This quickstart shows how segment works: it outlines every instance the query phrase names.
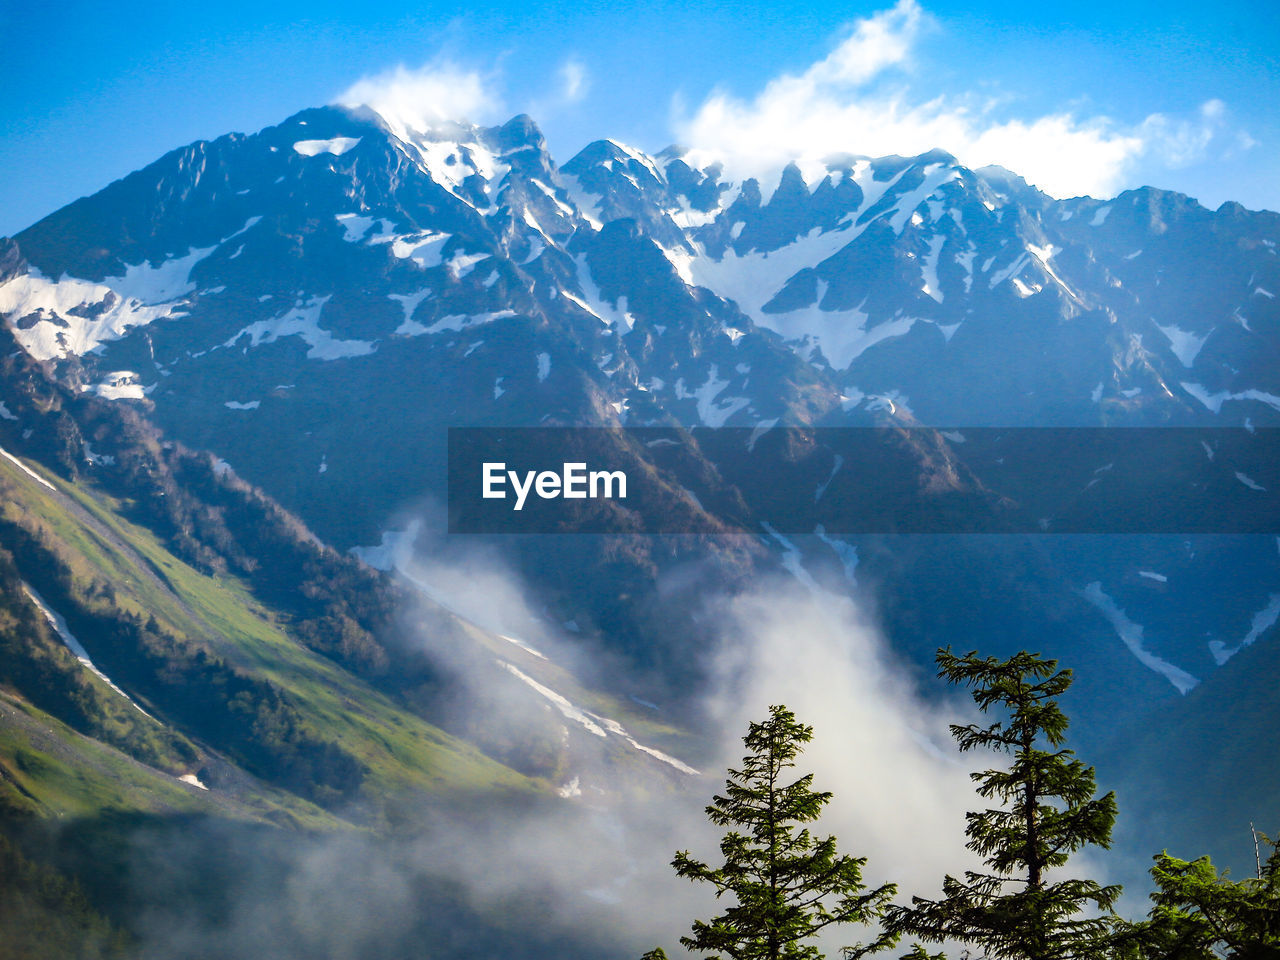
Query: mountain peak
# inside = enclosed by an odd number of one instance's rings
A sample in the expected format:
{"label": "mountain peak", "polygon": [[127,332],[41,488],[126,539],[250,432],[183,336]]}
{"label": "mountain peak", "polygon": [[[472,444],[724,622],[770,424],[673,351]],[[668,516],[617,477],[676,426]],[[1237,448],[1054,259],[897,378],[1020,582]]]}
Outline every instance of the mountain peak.
{"label": "mountain peak", "polygon": [[951,166],[960,166],[958,159],[951,153],[941,148],[935,147],[921,154],[917,158],[917,162],[932,163],[941,163]]}
{"label": "mountain peak", "polygon": [[513,117],[496,130],[498,141],[504,152],[526,147],[533,147],[540,150],[545,149],[545,139],[539,127],[529,115],[522,113]]}

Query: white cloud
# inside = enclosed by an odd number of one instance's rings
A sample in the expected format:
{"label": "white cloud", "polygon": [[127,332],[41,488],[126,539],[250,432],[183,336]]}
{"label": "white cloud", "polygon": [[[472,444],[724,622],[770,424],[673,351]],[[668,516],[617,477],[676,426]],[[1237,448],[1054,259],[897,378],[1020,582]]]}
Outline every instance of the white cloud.
{"label": "white cloud", "polygon": [[568,102],[578,102],[584,98],[590,86],[590,78],[586,66],[580,61],[575,58],[570,58],[560,68],[558,72],[561,83],[561,94],[563,99]]}
{"label": "white cloud", "polygon": [[501,99],[495,91],[493,79],[446,60],[436,60],[413,70],[401,65],[373,76],[363,77],[334,100],[344,106],[367,105],[380,113],[397,132],[412,130],[424,131],[448,122],[465,121],[481,122],[493,119],[502,109]]}
{"label": "white cloud", "polygon": [[1056,197],[1092,194],[1106,197],[1128,185],[1127,178],[1138,165],[1180,167],[1204,159],[1210,144],[1225,124],[1226,107],[1219,99],[1206,102],[1195,117],[1177,121],[1155,113],[1136,126],[1125,127],[1104,116],[1080,116],[1066,111],[1030,118],[997,118],[996,111],[1007,104],[963,92],[929,98],[917,95],[900,79],[897,88],[885,91],[886,73],[910,65],[914,42],[930,19],[915,0],[901,0],[892,8],[854,23],[836,50],[801,73],[776,77],[754,98],[746,101],[721,90],[711,95],[689,116],[676,115],[677,139],[692,150],[694,161],[722,160],[741,176],[771,176],[792,159],[817,159],[836,153],[915,155],[940,146],[971,168],[999,163]]}
{"label": "white cloud", "polygon": [[1202,104],[1196,117],[1192,119],[1175,120],[1158,113],[1149,115],[1139,129],[1150,149],[1159,155],[1167,166],[1175,169],[1189,166],[1205,160],[1212,141],[1223,129],[1226,123],[1226,106],[1220,99],[1211,99]]}
{"label": "white cloud", "polygon": [[[801,768],[815,773],[815,787],[835,793],[821,829],[839,836],[843,851],[870,858],[866,874],[876,882],[895,879],[905,894],[937,894],[943,875],[978,866],[977,858],[963,848],[966,811],[982,807],[968,774],[970,759],[957,756],[948,727],[977,717],[962,696],[926,698],[860,609],[847,598],[777,580],[711,608],[725,629],[719,665],[720,686],[709,707],[725,734],[724,761],[727,766],[741,756],[741,737],[750,722],[767,716],[768,704],[785,703],[801,722],[814,726],[814,740],[805,751]],[[981,757],[984,766],[999,758]]]}

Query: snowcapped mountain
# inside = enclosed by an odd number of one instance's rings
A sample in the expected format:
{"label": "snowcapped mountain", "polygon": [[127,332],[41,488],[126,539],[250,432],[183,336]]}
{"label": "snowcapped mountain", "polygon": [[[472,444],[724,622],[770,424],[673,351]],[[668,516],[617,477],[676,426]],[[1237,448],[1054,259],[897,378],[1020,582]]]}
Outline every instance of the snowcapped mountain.
{"label": "snowcapped mountain", "polygon": [[[653,157],[611,141],[596,142],[559,168],[527,116],[490,130],[462,125],[428,132],[395,131],[376,113],[310,110],[260,133],[192,145],[42,221],[16,238],[29,268],[0,288],[0,308],[34,357],[53,359],[91,355],[99,393],[154,399],[159,413],[191,396],[193,380],[213,385],[227,356],[254,352],[254,368],[296,367],[303,380],[326,379],[334,362],[355,378],[412,353],[453,351],[480,368],[502,340],[531,340],[526,369],[495,370],[466,412],[536,423],[549,409],[526,394],[550,391],[566,366],[591,381],[592,411],[707,424],[752,424],[771,417],[838,422],[888,396],[926,422],[964,424],[1156,422],[1273,417],[1280,409],[1275,354],[1278,216],[1227,205],[1213,213],[1184,197],[1146,188],[1110,200],[1052,200],[1001,169],[968,170],[940,150],[914,158],[837,157],[784,171],[777,185],[728,181],[719,166],[693,167],[673,148]],[[268,376],[221,404],[272,403]]]}
{"label": "snowcapped mountain", "polygon": [[[1280,423],[1280,215],[1226,204],[1214,212],[1181,195],[1144,187],[1110,199],[1053,200],[1002,168],[967,169],[941,150],[914,157],[837,156],[788,166],[774,182],[744,179],[673,148],[652,156],[613,141],[596,141],[559,166],[528,116],[489,129],[459,123],[425,131],[403,129],[370,110],[310,109],[260,132],[192,144],[29,227],[0,253],[0,310],[23,349],[81,392],[139,407],[172,438],[213,452],[343,550],[378,543],[410,504],[444,496],[444,429],[458,425],[998,425],[1271,425]],[[768,561],[793,571],[821,561],[881,588],[883,620],[898,643],[923,662],[940,639],[957,634],[1015,648],[1042,634],[1096,667],[1083,687],[1102,713],[1129,699],[1138,706],[1187,690],[1268,632],[1280,577],[1274,543],[1161,540],[1023,543],[786,539],[700,545],[724,581],[751,577]],[[696,655],[696,641],[661,639],[683,615],[656,619],[656,579],[689,558],[692,547],[655,540],[608,546],[583,540],[507,547],[562,620],[576,620],[634,660],[676,674]],[[666,507],[705,510],[701,502],[671,482]],[[0,429],[15,444],[22,424],[4,421]],[[701,583],[684,584],[691,605]]]}

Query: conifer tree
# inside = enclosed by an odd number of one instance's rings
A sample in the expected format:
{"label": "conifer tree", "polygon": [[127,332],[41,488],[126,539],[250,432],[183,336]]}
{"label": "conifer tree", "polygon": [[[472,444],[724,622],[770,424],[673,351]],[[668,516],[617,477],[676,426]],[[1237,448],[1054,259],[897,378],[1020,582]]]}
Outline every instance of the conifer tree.
{"label": "conifer tree", "polygon": [[[1102,886],[1093,880],[1065,878],[1051,872],[1066,865],[1072,853],[1088,845],[1108,846],[1117,808],[1112,792],[1097,799],[1094,772],[1063,746],[1068,722],[1057,701],[1072,683],[1071,670],[1057,670],[1057,662],[1024,651],[1006,660],[978,657],[975,651],[958,657],[948,649],[938,651],[939,677],[971,688],[974,700],[985,714],[995,710],[1008,715],[987,725],[951,726],[961,752],[984,747],[1010,756],[1008,769],[989,769],[971,774],[980,795],[998,806],[967,814],[968,848],[984,857],[986,871],[967,871],[963,880],[947,875],[939,901],[914,897],[912,906],[890,908],[887,929],[931,942],[958,941],[978,948],[985,957],[1025,960],[1071,960],[1107,956],[1118,922],[1108,913],[1121,892],[1118,886]],[[919,946],[913,956],[929,956]]]}
{"label": "conifer tree", "polygon": [[[871,924],[878,920],[896,888],[891,883],[868,891],[860,875],[866,859],[838,854],[835,837],[815,838],[804,825],[817,820],[832,794],[812,790],[813,773],[789,779],[803,745],[812,739],[812,728],[798,723],[793,713],[782,706],[773,706],[766,721],[750,724],[744,742],[748,750],[740,769],[729,769],[724,796],[716,796],[705,812],[714,824],[731,828],[719,842],[724,864],[714,868],[690,857],[687,851],[678,852],[671,863],[679,876],[714,885],[718,897],[727,894],[735,901],[719,918],[692,923],[692,936],[680,938],[687,949],[740,960],[817,960],[823,956],[811,941],[823,929],[836,924]],[[870,945],[845,948],[846,957],[857,957],[893,943],[890,935],[880,932]]]}
{"label": "conifer tree", "polygon": [[1280,845],[1263,836],[1262,840],[1273,848],[1265,862],[1259,857],[1258,877],[1232,881],[1225,872],[1220,875],[1207,855],[1191,862],[1170,856],[1167,851],[1157,856],[1151,874],[1157,888],[1151,895],[1153,906],[1147,922],[1135,925],[1128,939],[1139,957],[1166,960],[1214,960],[1223,956],[1231,960],[1275,960],[1280,957]]}

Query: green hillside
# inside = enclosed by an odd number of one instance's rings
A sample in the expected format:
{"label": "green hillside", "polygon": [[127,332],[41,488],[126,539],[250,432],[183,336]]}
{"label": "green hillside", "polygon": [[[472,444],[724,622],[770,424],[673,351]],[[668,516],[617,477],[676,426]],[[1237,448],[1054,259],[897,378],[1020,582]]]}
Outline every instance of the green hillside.
{"label": "green hillside", "polygon": [[287,635],[280,614],[257,601],[238,578],[201,573],[169,552],[152,532],[121,517],[112,499],[46,473],[42,483],[9,459],[0,460],[0,528],[24,579],[63,617],[97,664],[156,720],[149,719],[53,644],[29,597],[14,596],[12,570],[4,599],[13,619],[38,635],[43,649],[65,674],[80,669],[92,690],[80,711],[67,711],[67,721],[172,774],[223,754],[259,779],[330,806],[356,801],[365,814],[376,817],[379,799],[412,791],[529,790],[538,786],[391,701],[388,695]]}

